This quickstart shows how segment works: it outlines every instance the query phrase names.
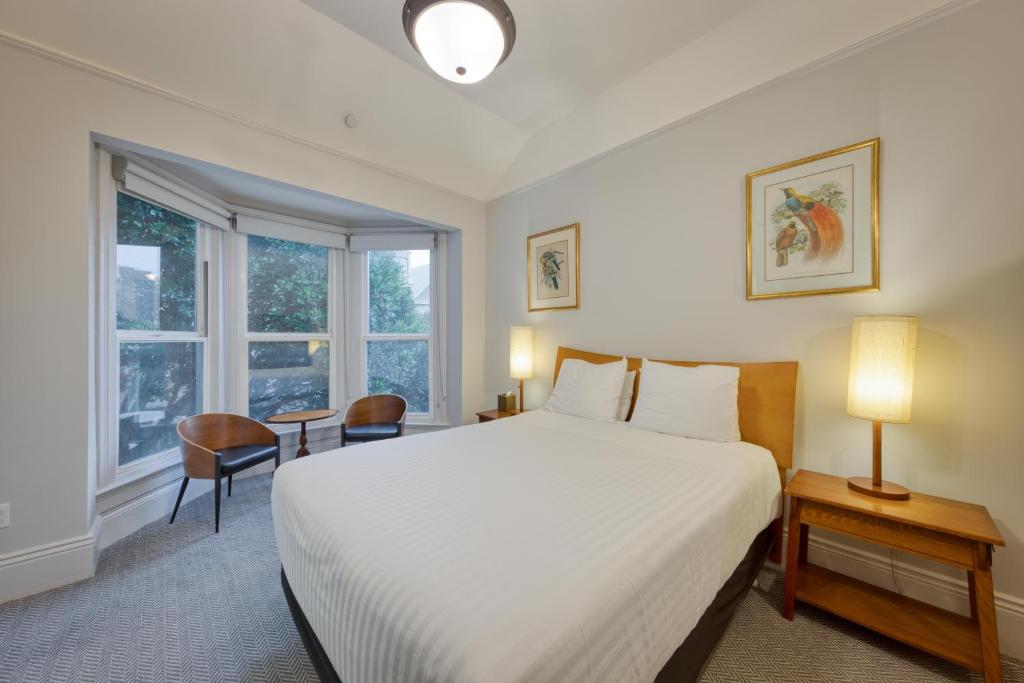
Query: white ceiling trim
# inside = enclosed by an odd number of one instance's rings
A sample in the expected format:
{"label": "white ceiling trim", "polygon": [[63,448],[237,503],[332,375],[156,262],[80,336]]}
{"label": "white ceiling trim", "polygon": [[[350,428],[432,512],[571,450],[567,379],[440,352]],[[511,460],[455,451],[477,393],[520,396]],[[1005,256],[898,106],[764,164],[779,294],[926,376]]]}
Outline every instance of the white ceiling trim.
{"label": "white ceiling trim", "polygon": [[[556,122],[533,133],[501,181],[490,194],[492,199],[542,184],[575,167],[645,139],[761,87],[869,47],[973,4],[980,0],[852,0],[765,0],[741,15],[609,89]],[[790,41],[788,54],[779,48],[771,55],[763,54],[763,45],[750,39],[757,35],[818,35],[819,40]]]}
{"label": "white ceiling trim", "polygon": [[[529,135],[480,108],[466,107],[439,93],[438,110],[414,118],[419,129],[403,138],[410,144],[445,134],[418,150],[408,150],[409,164],[402,161],[402,147],[386,140],[391,121],[386,102],[367,90],[365,105],[382,115],[380,128],[355,141],[351,151],[320,141],[318,129],[306,127],[307,136],[233,112],[239,102],[229,102],[231,110],[211,105],[155,82],[175,73],[157,70],[142,78],[44,43],[72,41],[59,33],[48,33],[36,14],[10,10],[8,18],[36,37],[30,38],[0,28],[0,43],[167,99],[237,124],[460,200],[484,201],[542,183],[564,171],[638,141],[766,84],[865,47],[974,3],[978,0],[829,0],[762,0],[758,4],[591,99],[561,119]],[[334,23],[308,6],[299,4],[283,6],[267,4],[269,10],[285,12],[305,28],[318,29],[320,39],[354,37],[353,54],[370,54],[376,48],[390,60],[402,61],[345,29],[334,37],[318,18]],[[751,36],[800,34],[809,38],[773,42],[771,52]],[[120,62],[127,54],[106,57],[94,47],[105,44],[101,34],[75,48]],[[474,138],[456,134],[452,122],[476,125]],[[446,166],[445,174],[432,176],[432,159]],[[480,143],[491,135],[502,137],[490,146]],[[416,69],[402,65],[422,79],[432,79]],[[301,117],[286,121],[302,128]],[[135,22],[149,21],[147,15],[138,15]],[[423,92],[433,98],[434,88]]]}
{"label": "white ceiling trim", "polygon": [[464,200],[477,201],[481,199],[458,191],[353,155],[345,151],[211,106],[144,80],[123,73],[115,69],[95,63],[60,50],[5,31],[0,29],[0,42],[76,69],[165,98],[243,126],[358,164],[377,172]]}

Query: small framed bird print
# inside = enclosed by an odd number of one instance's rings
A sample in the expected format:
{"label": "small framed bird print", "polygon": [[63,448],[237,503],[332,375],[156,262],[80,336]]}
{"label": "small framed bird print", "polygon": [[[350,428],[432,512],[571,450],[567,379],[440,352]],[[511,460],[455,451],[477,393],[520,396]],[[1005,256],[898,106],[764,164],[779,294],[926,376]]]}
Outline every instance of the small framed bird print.
{"label": "small framed bird print", "polygon": [[579,249],[579,224],[574,224],[527,236],[527,262],[528,308],[529,312],[549,310],[579,309],[580,304]]}
{"label": "small framed bird print", "polygon": [[746,176],[746,221],[747,300],[851,292],[877,291],[879,287],[879,250],[878,201],[879,143],[877,138],[751,173]]}

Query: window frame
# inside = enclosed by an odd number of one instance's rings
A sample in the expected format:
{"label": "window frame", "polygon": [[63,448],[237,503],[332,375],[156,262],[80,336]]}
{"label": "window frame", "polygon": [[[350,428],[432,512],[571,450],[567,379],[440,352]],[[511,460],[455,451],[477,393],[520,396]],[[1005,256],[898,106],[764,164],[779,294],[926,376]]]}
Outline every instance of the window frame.
{"label": "window frame", "polygon": [[443,304],[446,300],[444,278],[440,276],[446,266],[445,259],[446,241],[443,233],[436,233],[430,250],[431,333],[370,333],[369,328],[369,252],[374,251],[395,251],[416,250],[420,247],[403,247],[401,233],[389,237],[390,246],[350,252],[350,307],[359,315],[353,326],[353,353],[350,360],[354,382],[348,386],[350,401],[368,395],[367,348],[370,341],[427,341],[429,362],[428,377],[430,410],[426,413],[407,413],[407,425],[447,426],[447,410],[445,330],[447,323]]}
{"label": "window frame", "polygon": [[141,195],[119,188],[112,174],[112,155],[100,148],[96,156],[97,209],[96,213],[97,239],[97,388],[97,493],[102,494],[163,470],[180,464],[180,448],[176,446],[123,465],[119,461],[120,379],[120,348],[122,343],[193,342],[201,345],[200,361],[202,365],[200,374],[202,407],[205,412],[217,409],[221,379],[218,372],[220,356],[218,342],[220,337],[221,295],[220,283],[222,230],[189,215],[197,223],[196,264],[196,331],[119,330],[117,322],[117,195],[123,193],[177,214],[181,212]]}
{"label": "window frame", "polygon": [[[328,319],[326,333],[276,333],[250,332],[248,324],[249,313],[248,290],[248,247],[250,235],[308,244],[315,244],[301,239],[302,235],[289,231],[289,224],[284,222],[295,220],[260,211],[260,215],[270,220],[279,219],[281,223],[281,232],[274,234],[235,232],[230,235],[237,243],[233,251],[235,258],[233,278],[237,291],[233,299],[236,303],[235,341],[232,345],[237,359],[232,374],[236,379],[230,403],[239,414],[249,416],[249,344],[255,342],[283,342],[326,341],[329,346],[328,408],[339,409],[345,375],[344,311],[344,272],[345,250],[325,244],[316,244],[328,250]],[[314,429],[340,425],[342,417],[337,417],[315,423]],[[276,432],[282,434],[299,430],[295,425],[267,425]]]}

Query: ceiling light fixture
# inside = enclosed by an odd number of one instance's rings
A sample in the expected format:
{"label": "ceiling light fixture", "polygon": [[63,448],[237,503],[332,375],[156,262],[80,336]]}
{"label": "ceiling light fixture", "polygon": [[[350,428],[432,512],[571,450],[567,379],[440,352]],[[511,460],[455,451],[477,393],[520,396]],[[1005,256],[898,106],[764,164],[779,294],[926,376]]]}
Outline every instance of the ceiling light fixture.
{"label": "ceiling light fixture", "polygon": [[458,83],[467,84],[478,82],[487,76],[507,58],[512,49],[516,34],[515,21],[509,8],[503,0],[406,0],[403,12],[403,24],[408,39],[432,69],[445,79]]}

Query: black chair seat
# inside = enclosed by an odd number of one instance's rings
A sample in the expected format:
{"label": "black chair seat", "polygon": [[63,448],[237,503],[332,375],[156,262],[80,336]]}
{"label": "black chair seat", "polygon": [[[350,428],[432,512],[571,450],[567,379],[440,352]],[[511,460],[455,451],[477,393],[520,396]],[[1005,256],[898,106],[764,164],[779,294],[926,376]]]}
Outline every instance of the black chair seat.
{"label": "black chair seat", "polygon": [[221,471],[222,475],[232,474],[246,468],[277,456],[278,446],[256,445],[257,446],[240,446],[221,449]]}
{"label": "black chair seat", "polygon": [[352,441],[367,441],[394,438],[400,436],[401,432],[401,425],[396,423],[388,423],[386,424],[368,424],[349,427],[345,427],[344,434],[346,439]]}

